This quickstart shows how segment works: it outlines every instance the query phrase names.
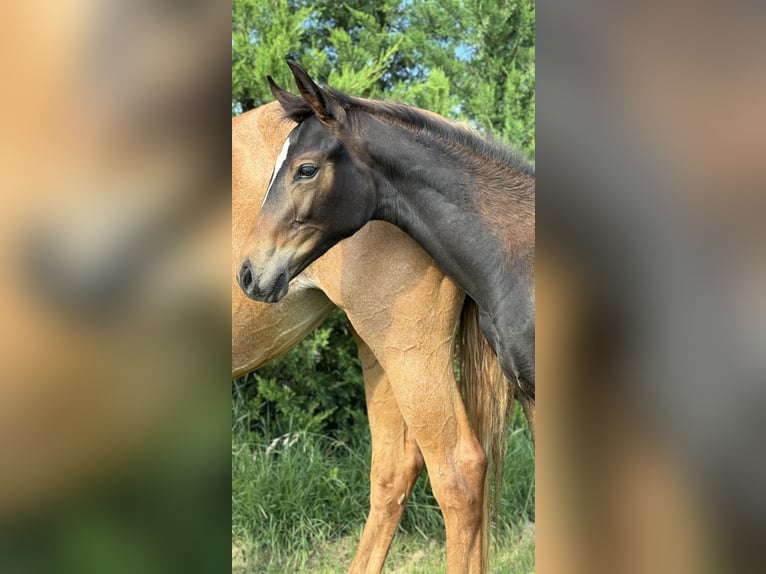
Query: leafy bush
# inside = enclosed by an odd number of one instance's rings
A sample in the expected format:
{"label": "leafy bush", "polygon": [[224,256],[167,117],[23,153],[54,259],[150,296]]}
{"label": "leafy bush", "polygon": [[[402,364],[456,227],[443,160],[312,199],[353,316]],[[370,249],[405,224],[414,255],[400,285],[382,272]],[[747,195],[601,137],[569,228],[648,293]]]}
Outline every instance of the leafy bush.
{"label": "leafy bush", "polygon": [[357,350],[344,314],[338,309],[317,329],[283,358],[235,381],[232,390],[234,427],[264,438],[272,438],[296,431],[325,434],[338,439],[351,439],[367,426],[363,381]]}

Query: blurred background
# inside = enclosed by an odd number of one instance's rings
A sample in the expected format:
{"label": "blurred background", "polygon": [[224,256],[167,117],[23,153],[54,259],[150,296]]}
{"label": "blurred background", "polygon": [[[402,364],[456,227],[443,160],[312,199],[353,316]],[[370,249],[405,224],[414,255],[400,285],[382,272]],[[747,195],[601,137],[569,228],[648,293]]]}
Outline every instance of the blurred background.
{"label": "blurred background", "polygon": [[762,440],[766,434],[766,299],[764,235],[766,165],[761,156],[766,143],[764,6],[749,2],[671,2],[542,2],[537,5],[538,92],[537,161],[537,318],[538,420],[536,460],[537,494],[537,566],[540,572],[762,572],[766,529],[766,458]]}
{"label": "blurred background", "polygon": [[215,572],[228,564],[229,516],[228,394],[225,382],[229,359],[230,157],[228,115],[230,84],[230,9],[218,2],[114,1],[75,0],[67,3],[29,2],[5,6],[3,14],[0,164],[0,317],[0,572]]}

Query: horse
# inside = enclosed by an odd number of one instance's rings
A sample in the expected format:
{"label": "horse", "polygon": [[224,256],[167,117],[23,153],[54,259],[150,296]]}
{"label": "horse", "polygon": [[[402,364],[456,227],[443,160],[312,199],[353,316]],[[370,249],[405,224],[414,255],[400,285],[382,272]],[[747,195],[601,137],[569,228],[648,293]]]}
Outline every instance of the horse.
{"label": "horse", "polygon": [[287,293],[290,280],[340,240],[352,235],[373,219],[387,221],[407,232],[480,307],[480,327],[497,355],[504,374],[526,398],[525,404],[534,405],[534,244],[535,171],[523,159],[469,129],[411,107],[353,97],[329,88],[320,88],[298,64],[288,61],[301,96],[290,94],[268,79],[272,91],[287,115],[299,124],[287,137],[277,159],[266,196],[238,272],[239,284],[251,299],[275,302]]}
{"label": "horse", "polygon": [[[283,118],[280,103],[273,102],[232,119],[232,185],[233,189],[232,266],[232,377],[252,371],[294,347],[337,306],[345,312],[352,327],[362,365],[372,442],[370,512],[349,571],[354,572],[380,572],[408,497],[425,464],[445,520],[448,572],[485,572],[487,565],[488,518],[487,473],[488,455],[494,462],[496,479],[502,469],[507,409],[512,396],[494,357],[478,327],[477,307],[408,236],[390,224],[376,221],[327,252],[295,277],[291,290],[279,303],[267,304],[247,299],[235,278],[239,265],[238,253],[248,245],[251,228],[261,208],[280,146],[296,124]],[[458,347],[463,358],[466,405],[462,401],[452,368],[458,319],[462,338]],[[473,429],[469,419],[477,419]]]}

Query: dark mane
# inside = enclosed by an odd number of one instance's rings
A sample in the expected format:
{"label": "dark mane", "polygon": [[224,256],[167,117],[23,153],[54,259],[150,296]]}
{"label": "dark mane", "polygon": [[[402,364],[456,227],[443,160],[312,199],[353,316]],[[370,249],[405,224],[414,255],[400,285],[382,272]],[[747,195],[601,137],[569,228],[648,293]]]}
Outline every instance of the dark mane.
{"label": "dark mane", "polygon": [[308,103],[302,98],[291,98],[285,101],[280,101],[283,111],[282,118],[285,120],[290,120],[298,123],[302,122],[313,114],[313,111]]}
{"label": "dark mane", "polygon": [[[326,86],[325,90],[347,111],[358,111],[370,114],[383,120],[400,125],[408,129],[418,131],[441,141],[447,142],[450,146],[469,149],[478,155],[505,164],[532,177],[535,173],[534,167],[524,157],[520,151],[511,149],[499,141],[485,137],[475,130],[423,110],[402,104],[368,99],[352,96]],[[314,113],[306,100],[296,98],[285,110],[286,117],[300,123]]]}

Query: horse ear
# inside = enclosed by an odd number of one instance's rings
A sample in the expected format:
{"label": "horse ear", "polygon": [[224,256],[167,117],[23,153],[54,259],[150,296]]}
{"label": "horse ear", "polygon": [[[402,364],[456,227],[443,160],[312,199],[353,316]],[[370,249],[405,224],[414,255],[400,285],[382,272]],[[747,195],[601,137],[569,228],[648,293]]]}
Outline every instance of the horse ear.
{"label": "horse ear", "polygon": [[276,84],[272,77],[269,75],[267,79],[270,89],[274,97],[282,104],[283,108],[291,108],[302,101],[301,97],[288,92]]}
{"label": "horse ear", "polygon": [[267,78],[271,92],[280,104],[285,112],[285,117],[297,122],[300,122],[313,113],[307,102],[300,96],[290,93],[278,86],[270,75]]}
{"label": "horse ear", "polygon": [[342,122],[345,117],[345,112],[340,104],[331,92],[323,89],[316,84],[299,64],[294,61],[288,59],[287,62],[292,72],[299,90],[303,98],[309,105],[319,120],[325,125],[332,126],[338,122]]}

